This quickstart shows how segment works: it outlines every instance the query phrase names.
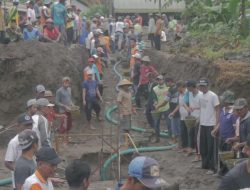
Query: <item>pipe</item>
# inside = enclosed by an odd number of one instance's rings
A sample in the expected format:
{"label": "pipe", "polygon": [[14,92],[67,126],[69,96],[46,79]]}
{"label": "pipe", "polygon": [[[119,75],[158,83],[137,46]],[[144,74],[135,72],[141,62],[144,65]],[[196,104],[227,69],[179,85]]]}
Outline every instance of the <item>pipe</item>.
{"label": "pipe", "polygon": [[[105,118],[110,122],[117,125],[119,124],[119,122],[111,117],[112,113],[117,109],[117,105],[116,105],[109,107],[105,112]],[[137,132],[144,132],[147,131],[143,128],[141,128],[133,126],[132,125],[131,129]],[[169,137],[168,133],[165,133],[161,132],[160,135],[161,137],[165,137],[165,138]]]}
{"label": "pipe", "polygon": [[0,179],[0,186],[4,186],[7,185],[12,184],[12,178],[6,178],[4,179]]}
{"label": "pipe", "polygon": [[[147,152],[158,151],[162,151],[169,150],[175,147],[175,145],[168,145],[170,146],[153,147],[144,147],[138,148],[138,151],[141,152]],[[101,169],[101,180],[107,180],[106,175],[107,175],[107,171],[111,162],[117,158],[118,154],[116,154],[112,155],[108,160],[106,160],[102,168]],[[128,149],[126,150],[122,151],[121,150],[120,155],[132,154],[131,153],[135,152],[135,149]]]}

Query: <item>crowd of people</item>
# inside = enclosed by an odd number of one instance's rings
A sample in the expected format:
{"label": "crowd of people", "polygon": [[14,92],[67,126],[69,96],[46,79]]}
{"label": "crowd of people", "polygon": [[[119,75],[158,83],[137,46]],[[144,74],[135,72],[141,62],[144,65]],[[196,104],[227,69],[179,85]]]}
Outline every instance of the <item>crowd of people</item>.
{"label": "crowd of people", "polygon": [[[62,42],[68,45],[76,43],[84,45],[90,54],[82,74],[82,101],[87,121],[87,129],[96,129],[92,122],[93,110],[98,121],[102,121],[101,112],[101,104],[103,100],[105,74],[110,62],[110,53],[123,52],[128,60],[129,76],[119,82],[117,100],[121,133],[120,140],[121,144],[126,144],[125,135],[130,134],[132,122],[132,115],[137,114],[137,109],[144,109],[145,116],[149,126],[155,130],[156,139],[154,143],[159,143],[163,124],[160,123],[163,118],[166,126],[162,129],[167,130],[173,144],[177,144],[173,151],[183,152],[188,156],[195,155],[193,162],[201,162],[201,168],[206,170],[206,174],[214,174],[225,175],[219,190],[230,189],[240,189],[250,186],[250,163],[244,162],[230,171],[225,163],[219,160],[219,152],[235,150],[235,157],[240,158],[250,157],[250,115],[247,100],[243,98],[236,99],[233,92],[227,90],[220,97],[214,92],[209,89],[211,83],[205,77],[199,80],[177,81],[174,78],[162,75],[154,66],[149,56],[144,53],[145,46],[143,24],[143,18],[139,15],[114,18],[111,14],[107,19],[98,13],[90,18],[82,17],[81,10],[71,5],[65,5],[65,0],[53,3],[48,0],[27,1],[27,14],[21,20],[18,14],[18,2],[13,2],[13,6],[8,13],[8,17],[4,16],[4,11],[0,8],[0,40],[4,43],[16,42],[20,40],[38,40],[46,42]],[[72,101],[70,84],[72,80],[66,76],[62,80],[62,86],[56,91],[55,98],[52,92],[41,85],[36,85],[36,97],[27,101],[25,112],[18,117],[16,128],[17,135],[9,142],[5,158],[5,166],[13,172],[13,187],[17,190],[49,190],[53,189],[52,183],[60,183],[61,181],[52,177],[56,167],[61,161],[54,149],[51,140],[51,135],[56,131],[64,134],[64,142],[67,143],[68,139],[67,133],[72,127],[71,109],[75,106]],[[159,175],[158,163],[150,158],[139,158],[132,161],[129,170],[129,177],[121,189],[139,189],[152,188],[166,183],[163,179],[158,179]],[[171,17],[170,22],[165,14],[150,14],[149,18],[147,35],[152,47],[157,50],[161,50],[161,40],[167,36],[171,39],[180,39],[183,28],[181,22]],[[76,160],[66,168],[66,178],[71,189],[78,188],[87,189],[89,184],[90,166],[80,160]],[[160,181],[144,182],[143,174],[137,175],[135,165],[140,165],[142,172],[147,172],[141,163],[150,168],[155,172],[146,175]],[[189,127],[186,122],[190,117],[196,121]],[[55,118],[61,121],[59,128],[54,127]],[[36,153],[36,161],[32,160]],[[249,170],[243,171],[243,166]]]}

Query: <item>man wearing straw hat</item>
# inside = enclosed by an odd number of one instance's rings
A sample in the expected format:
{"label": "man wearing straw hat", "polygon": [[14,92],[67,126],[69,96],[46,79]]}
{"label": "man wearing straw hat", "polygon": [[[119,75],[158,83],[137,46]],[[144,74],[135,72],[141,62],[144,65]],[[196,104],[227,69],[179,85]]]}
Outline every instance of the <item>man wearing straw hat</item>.
{"label": "man wearing straw hat", "polygon": [[[119,92],[117,97],[117,101],[120,119],[120,127],[121,134],[119,135],[124,135],[121,133],[129,133],[129,132],[131,128],[131,115],[136,112],[132,104],[132,95],[130,91],[129,87],[132,86],[132,83],[126,79],[123,79],[118,85],[119,88]],[[121,137],[120,139],[122,143],[124,142],[123,139],[125,137],[121,136],[120,136]]]}
{"label": "man wearing straw hat", "polygon": [[44,39],[49,42],[59,42],[60,38],[61,38],[61,34],[58,29],[59,28],[54,27],[54,23],[52,19],[50,18],[49,17],[46,21],[46,27],[44,28],[43,35]]}

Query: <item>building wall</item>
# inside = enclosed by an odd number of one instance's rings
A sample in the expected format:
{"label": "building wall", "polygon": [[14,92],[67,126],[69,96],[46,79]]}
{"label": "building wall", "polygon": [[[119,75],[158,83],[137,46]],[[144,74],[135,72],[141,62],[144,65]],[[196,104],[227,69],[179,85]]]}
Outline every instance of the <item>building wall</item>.
{"label": "building wall", "polygon": [[[154,13],[159,11],[159,7],[158,0],[155,4],[153,0],[114,0],[114,5],[115,13]],[[171,4],[168,6],[162,8],[162,12],[182,12],[185,8],[185,4],[183,0],[182,2],[178,3],[175,2]],[[162,4],[166,3],[164,2],[166,1],[162,0]]]}

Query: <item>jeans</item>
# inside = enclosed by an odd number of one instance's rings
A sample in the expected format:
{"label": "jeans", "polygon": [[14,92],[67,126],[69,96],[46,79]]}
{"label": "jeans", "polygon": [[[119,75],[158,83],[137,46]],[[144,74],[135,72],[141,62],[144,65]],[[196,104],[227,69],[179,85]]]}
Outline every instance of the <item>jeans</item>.
{"label": "jeans", "polygon": [[96,113],[97,116],[99,116],[101,109],[101,108],[97,99],[89,99],[91,100],[87,100],[86,103],[86,111],[85,109],[86,113],[87,121],[91,121],[92,115],[91,116],[92,110],[93,109],[94,109]]}
{"label": "jeans", "polygon": [[215,170],[216,162],[216,144],[214,139],[211,134],[212,130],[213,130],[214,126],[205,126],[201,125],[200,132],[200,152],[202,159],[202,168],[205,169]]}
{"label": "jeans", "polygon": [[161,35],[157,35],[154,37],[155,45],[155,49],[157,50],[161,50]]}
{"label": "jeans", "polygon": [[153,127],[154,129],[154,119],[151,112],[153,109],[153,103],[148,102],[146,106],[146,111],[145,112],[146,118],[148,122],[148,123],[152,129]]}
{"label": "jeans", "polygon": [[171,123],[171,133],[172,131],[171,135],[172,137],[176,137],[180,136],[180,117],[173,117],[170,119]]}
{"label": "jeans", "polygon": [[123,37],[123,33],[121,32],[116,32],[115,35],[116,35],[117,43],[118,50],[120,51],[122,47]]}
{"label": "jeans", "polygon": [[167,111],[163,111],[165,112],[154,113],[154,121],[155,125],[154,126],[157,138],[158,137],[160,136],[160,121],[163,115],[164,119],[165,117],[166,125],[168,125],[169,121],[168,117],[168,113]]}
{"label": "jeans", "polygon": [[182,148],[186,148],[188,145],[188,133],[187,128],[183,120],[180,121],[180,126],[181,138],[181,142]]}
{"label": "jeans", "polygon": [[140,84],[135,95],[136,106],[139,107],[141,107],[141,102],[140,98],[142,95],[146,98],[144,99],[147,99],[148,91],[148,84],[142,84],[141,86]]}

